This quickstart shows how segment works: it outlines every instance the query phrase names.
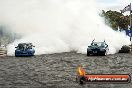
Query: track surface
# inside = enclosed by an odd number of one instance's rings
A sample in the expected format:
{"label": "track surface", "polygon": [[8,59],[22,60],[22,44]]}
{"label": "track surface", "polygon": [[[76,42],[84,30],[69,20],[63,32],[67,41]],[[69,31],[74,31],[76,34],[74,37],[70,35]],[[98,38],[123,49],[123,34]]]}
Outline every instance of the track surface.
{"label": "track surface", "polygon": [[68,52],[70,53],[53,54],[30,57],[0,57],[0,88],[132,88],[132,82],[128,84],[91,84],[79,85],[76,81],[75,79],[76,75],[76,69],[79,64],[83,64],[87,69],[87,72],[96,74],[97,73],[101,74],[102,72],[103,74],[110,73],[116,74],[125,73],[131,73],[132,71],[132,54],[119,54],[104,56],[92,56],[88,57],[84,54],[78,54],[74,52]]}

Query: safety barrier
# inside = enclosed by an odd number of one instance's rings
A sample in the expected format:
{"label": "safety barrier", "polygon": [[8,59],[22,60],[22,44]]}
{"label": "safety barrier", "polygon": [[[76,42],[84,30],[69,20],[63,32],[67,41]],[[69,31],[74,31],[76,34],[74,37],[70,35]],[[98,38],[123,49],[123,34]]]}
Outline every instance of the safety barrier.
{"label": "safety barrier", "polygon": [[129,45],[130,49],[131,53],[132,51],[132,45]]}
{"label": "safety barrier", "polygon": [[3,49],[0,49],[0,56],[6,56],[7,54],[7,50]]}

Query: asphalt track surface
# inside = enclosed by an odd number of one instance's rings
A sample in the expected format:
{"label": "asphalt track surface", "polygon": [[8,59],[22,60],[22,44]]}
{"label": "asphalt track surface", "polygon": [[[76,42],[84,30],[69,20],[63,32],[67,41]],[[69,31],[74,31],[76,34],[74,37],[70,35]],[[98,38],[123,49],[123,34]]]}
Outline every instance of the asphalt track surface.
{"label": "asphalt track surface", "polygon": [[87,70],[88,73],[90,74],[94,73],[92,74],[123,74],[132,73],[132,54],[123,54],[125,53],[112,55],[104,56],[90,56],[88,57],[84,54],[80,54],[73,52],[67,52],[69,53],[51,54],[47,54],[39,56],[27,57],[8,57],[10,56],[4,57],[0,57],[0,88],[132,88],[132,82],[128,84],[108,84],[104,83],[92,84],[79,85],[76,81],[76,69],[79,64],[83,64]]}

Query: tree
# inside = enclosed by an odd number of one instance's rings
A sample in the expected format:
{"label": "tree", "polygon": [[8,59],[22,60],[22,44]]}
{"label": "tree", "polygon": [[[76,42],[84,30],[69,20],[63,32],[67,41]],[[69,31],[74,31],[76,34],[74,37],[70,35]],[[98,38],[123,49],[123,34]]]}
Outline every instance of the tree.
{"label": "tree", "polygon": [[109,21],[108,22],[104,22],[111,27],[116,30],[117,30],[119,26],[120,29],[128,29],[129,21],[129,16],[125,16],[121,13],[116,11],[112,11],[110,10],[106,12],[103,10],[102,9],[102,13],[101,16],[105,18],[105,20]]}

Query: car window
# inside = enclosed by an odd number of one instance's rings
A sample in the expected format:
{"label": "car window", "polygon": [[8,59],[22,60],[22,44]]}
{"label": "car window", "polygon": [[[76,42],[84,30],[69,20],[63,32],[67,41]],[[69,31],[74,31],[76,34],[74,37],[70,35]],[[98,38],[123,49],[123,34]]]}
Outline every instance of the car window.
{"label": "car window", "polygon": [[23,44],[19,44],[18,47],[18,49],[23,49],[24,45]]}
{"label": "car window", "polygon": [[92,41],[91,46],[100,47],[107,47],[108,45],[106,43],[102,42],[93,42]]}

